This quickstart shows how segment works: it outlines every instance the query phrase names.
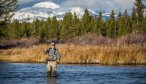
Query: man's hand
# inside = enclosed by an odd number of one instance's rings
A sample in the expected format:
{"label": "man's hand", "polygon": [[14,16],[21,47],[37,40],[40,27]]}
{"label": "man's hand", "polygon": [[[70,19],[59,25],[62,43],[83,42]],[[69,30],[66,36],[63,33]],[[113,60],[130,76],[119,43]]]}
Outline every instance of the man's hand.
{"label": "man's hand", "polygon": [[45,49],[44,52],[44,54],[47,54],[47,49]]}
{"label": "man's hand", "polygon": [[61,60],[57,60],[57,63],[61,62],[59,61]]}
{"label": "man's hand", "polygon": [[47,49],[44,50],[47,51]]}

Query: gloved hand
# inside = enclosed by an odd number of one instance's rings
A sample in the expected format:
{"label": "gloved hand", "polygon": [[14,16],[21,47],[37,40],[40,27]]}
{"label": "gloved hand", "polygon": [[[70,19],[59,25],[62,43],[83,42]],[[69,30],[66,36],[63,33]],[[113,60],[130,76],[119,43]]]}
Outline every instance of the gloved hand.
{"label": "gloved hand", "polygon": [[47,51],[47,49],[44,50]]}
{"label": "gloved hand", "polygon": [[44,52],[44,54],[47,54],[47,49],[45,49]]}
{"label": "gloved hand", "polygon": [[61,62],[59,61],[61,60],[57,60],[57,63]]}

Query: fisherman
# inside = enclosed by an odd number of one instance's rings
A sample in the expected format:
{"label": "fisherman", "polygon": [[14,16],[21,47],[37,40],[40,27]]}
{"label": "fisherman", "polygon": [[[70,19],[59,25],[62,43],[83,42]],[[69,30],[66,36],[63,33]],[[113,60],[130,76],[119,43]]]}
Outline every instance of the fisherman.
{"label": "fisherman", "polygon": [[46,60],[47,62],[47,66],[48,72],[47,70],[48,76],[50,76],[51,78],[52,73],[55,78],[57,75],[57,71],[56,73],[57,68],[57,64],[60,60],[60,54],[58,50],[57,50],[55,46],[55,42],[52,42],[51,45],[51,47],[47,49],[46,48],[44,54],[48,54],[48,56]]}

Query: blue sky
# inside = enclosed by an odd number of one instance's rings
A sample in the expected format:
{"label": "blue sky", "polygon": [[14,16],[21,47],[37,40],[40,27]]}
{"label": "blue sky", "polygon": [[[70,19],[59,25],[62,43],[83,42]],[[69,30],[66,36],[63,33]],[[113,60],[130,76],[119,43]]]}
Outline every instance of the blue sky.
{"label": "blue sky", "polygon": [[[100,10],[108,12],[110,12],[112,9],[116,11],[116,12],[123,11],[126,9],[130,11],[134,5],[134,1],[136,0],[18,0],[19,2],[19,6],[20,8],[29,7],[33,6],[36,2],[37,3],[44,1],[51,1],[62,6],[63,7],[73,7],[77,6],[85,8],[89,8],[95,10]],[[143,3],[146,3],[146,0],[144,0],[145,2]]]}

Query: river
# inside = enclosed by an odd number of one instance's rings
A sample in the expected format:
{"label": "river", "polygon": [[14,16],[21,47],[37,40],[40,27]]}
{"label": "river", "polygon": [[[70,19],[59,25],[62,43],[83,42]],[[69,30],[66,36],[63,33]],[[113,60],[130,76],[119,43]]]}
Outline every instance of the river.
{"label": "river", "polygon": [[46,73],[47,71],[46,64],[42,64],[26,63],[0,63],[0,84],[146,84],[146,66],[112,66],[94,65],[67,65],[59,64],[58,67],[58,74],[59,76],[55,78],[48,78]]}

